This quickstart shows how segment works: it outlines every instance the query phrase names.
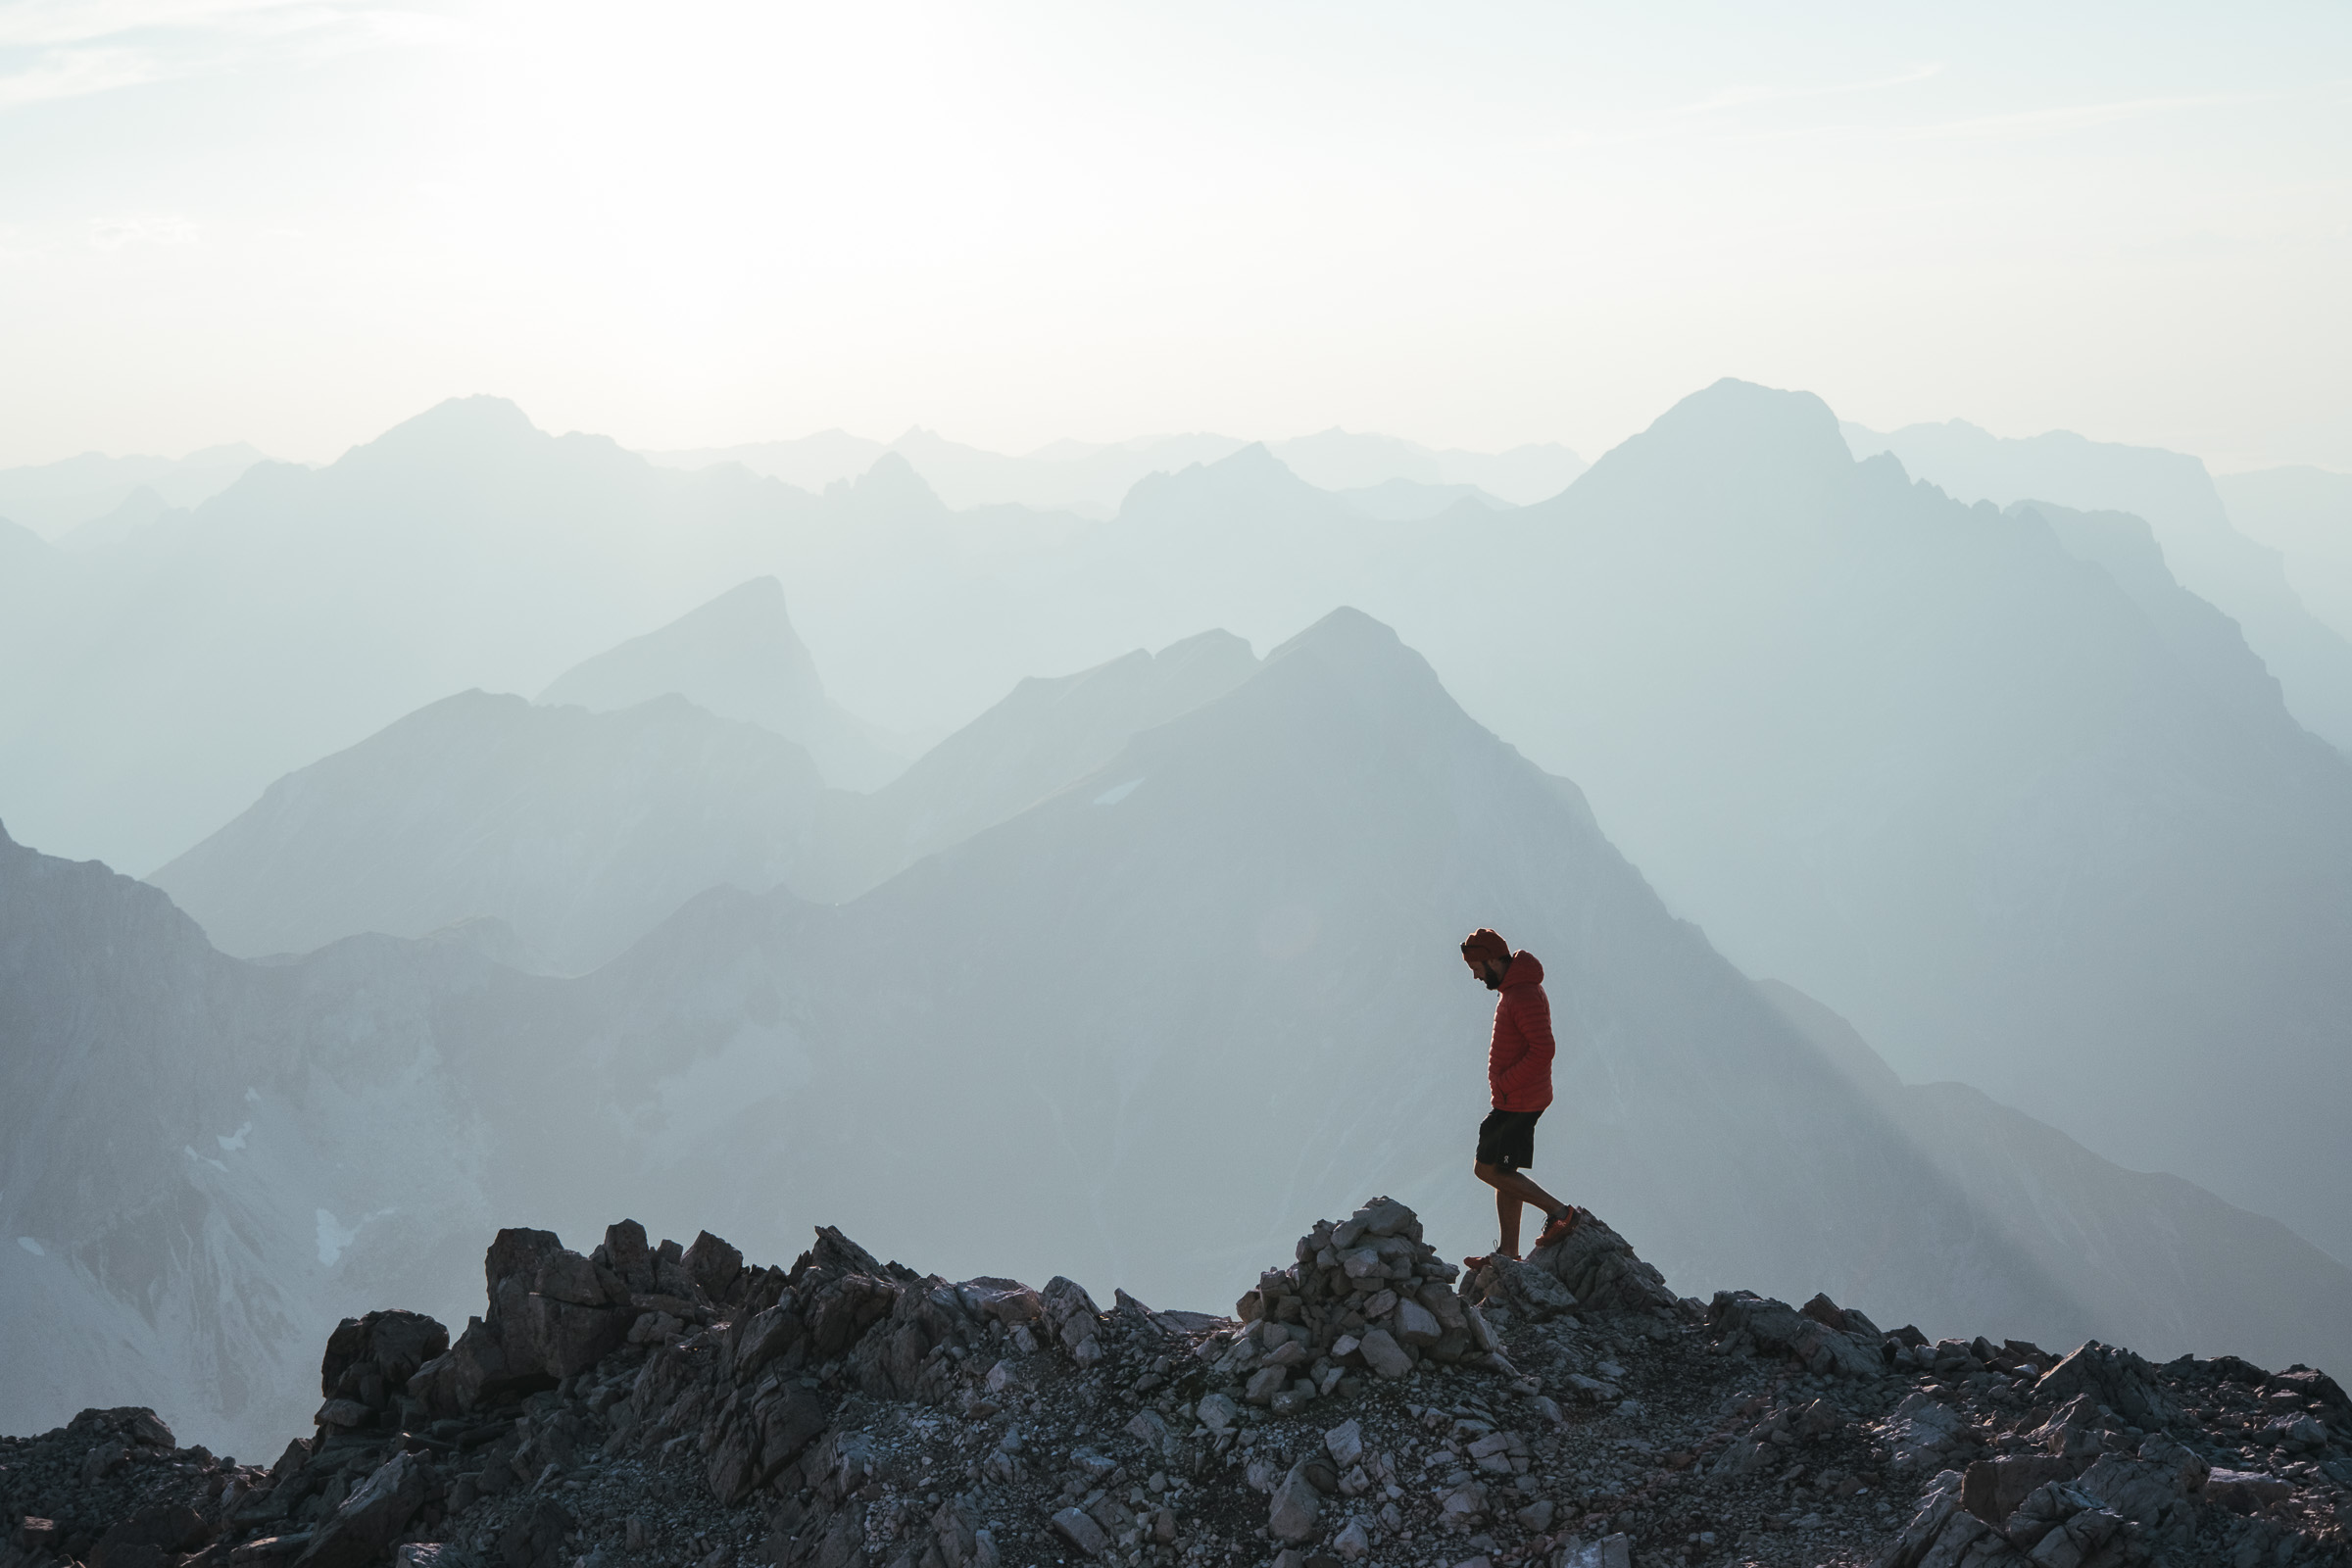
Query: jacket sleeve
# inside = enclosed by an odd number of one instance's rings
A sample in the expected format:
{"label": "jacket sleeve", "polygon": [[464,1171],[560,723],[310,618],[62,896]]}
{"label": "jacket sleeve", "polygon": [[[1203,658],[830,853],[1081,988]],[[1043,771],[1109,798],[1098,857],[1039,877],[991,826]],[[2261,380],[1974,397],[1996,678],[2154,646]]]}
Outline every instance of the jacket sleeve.
{"label": "jacket sleeve", "polygon": [[[1524,988],[1506,992],[1498,1002],[1490,1049],[1490,1083],[1498,1091],[1503,1090],[1521,1064],[1531,1054],[1534,1037],[1528,1026],[1529,1020],[1524,1003],[1527,993]],[[1548,1016],[1543,1020],[1544,1039],[1548,1040]]]}
{"label": "jacket sleeve", "polygon": [[1516,1020],[1527,1048],[1519,1060],[1542,1066],[1547,1075],[1555,1051],[1548,1000],[1541,986],[1529,986],[1518,993]]}

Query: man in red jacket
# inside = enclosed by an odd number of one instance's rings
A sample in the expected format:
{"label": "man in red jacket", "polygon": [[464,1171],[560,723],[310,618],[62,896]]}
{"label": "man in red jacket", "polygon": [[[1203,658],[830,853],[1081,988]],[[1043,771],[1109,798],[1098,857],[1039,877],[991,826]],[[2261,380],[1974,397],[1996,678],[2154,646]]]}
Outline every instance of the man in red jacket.
{"label": "man in red jacket", "polygon": [[[1548,1219],[1536,1244],[1539,1250],[1567,1236],[1580,1211],[1555,1200],[1522,1172],[1533,1163],[1535,1127],[1542,1112],[1552,1101],[1550,1070],[1554,1050],[1548,1003],[1542,986],[1544,969],[1533,954],[1517,953],[1494,930],[1481,927],[1461,944],[1461,954],[1476,978],[1500,995],[1494,1013],[1488,1065],[1493,1109],[1480,1126],[1474,1173],[1495,1190],[1500,1233],[1499,1255],[1517,1260],[1522,1204],[1536,1204]],[[1464,1260],[1474,1270],[1489,1259],[1475,1256]]]}

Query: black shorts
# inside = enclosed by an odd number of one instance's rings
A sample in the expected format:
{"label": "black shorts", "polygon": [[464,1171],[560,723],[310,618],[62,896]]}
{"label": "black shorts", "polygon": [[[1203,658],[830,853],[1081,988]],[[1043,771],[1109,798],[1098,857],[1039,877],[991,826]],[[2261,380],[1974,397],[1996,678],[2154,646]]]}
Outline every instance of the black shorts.
{"label": "black shorts", "polygon": [[1535,1128],[1543,1111],[1518,1111],[1497,1109],[1491,1112],[1480,1124],[1476,1156],[1477,1162],[1514,1171],[1533,1167]]}

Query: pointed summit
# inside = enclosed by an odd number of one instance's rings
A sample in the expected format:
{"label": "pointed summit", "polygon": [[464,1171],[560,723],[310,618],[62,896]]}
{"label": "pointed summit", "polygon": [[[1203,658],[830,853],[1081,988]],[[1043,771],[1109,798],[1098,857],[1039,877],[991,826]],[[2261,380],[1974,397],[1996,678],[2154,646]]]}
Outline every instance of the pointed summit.
{"label": "pointed summit", "polygon": [[1191,465],[1178,471],[1153,473],[1135,483],[1119,509],[1121,520],[1171,521],[1194,525],[1202,517],[1217,516],[1253,523],[1278,517],[1348,517],[1353,515],[1340,499],[1307,483],[1262,443],[1252,443],[1216,462]]}
{"label": "pointed summit", "polygon": [[905,762],[865,725],[829,701],[813,660],[790,620],[781,584],[774,576],[755,577],[660,628],[576,664],[539,694],[539,703],[610,711],[630,707],[674,692],[711,712],[760,725],[807,747],[831,784],[847,788],[872,789],[898,772]]}
{"label": "pointed summit", "polygon": [[909,516],[928,517],[945,515],[949,510],[932,486],[904,455],[895,450],[882,453],[865,472],[851,480],[838,480],[826,487],[825,496],[828,501],[845,502],[859,514],[896,521]]}

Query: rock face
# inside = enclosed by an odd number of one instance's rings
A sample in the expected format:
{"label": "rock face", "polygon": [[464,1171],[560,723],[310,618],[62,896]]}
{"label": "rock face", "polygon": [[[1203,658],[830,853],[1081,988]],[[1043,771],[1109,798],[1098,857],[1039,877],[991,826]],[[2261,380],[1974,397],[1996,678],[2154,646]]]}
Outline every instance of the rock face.
{"label": "rock face", "polygon": [[[2352,1400],[2324,1373],[2186,1358],[2160,1366],[2094,1342],[2061,1358],[2020,1342],[1928,1342],[1814,1297],[1800,1308],[1743,1292],[1678,1302],[1615,1232],[1588,1218],[1582,1245],[1454,1283],[1405,1205],[1378,1198],[1345,1220],[1321,1222],[1224,1317],[1154,1310],[1121,1291],[1105,1311],[1075,1281],[946,1280],[882,1261],[829,1227],[789,1269],[753,1266],[708,1232],[684,1248],[621,1221],[586,1255],[542,1230],[500,1231],[485,1259],[488,1307],[452,1346],[440,1325],[412,1311],[378,1311],[338,1325],[321,1359],[318,1427],[265,1467],[182,1447],[150,1410],[90,1411],[39,1439],[0,1439],[1,1568],[559,1568],[573,1563],[991,1568],[1045,1562],[1521,1562],[1555,1568],[1877,1563],[1891,1568],[2153,1568],[2352,1563]],[[1570,1299],[1563,1266],[1593,1293]]]}

